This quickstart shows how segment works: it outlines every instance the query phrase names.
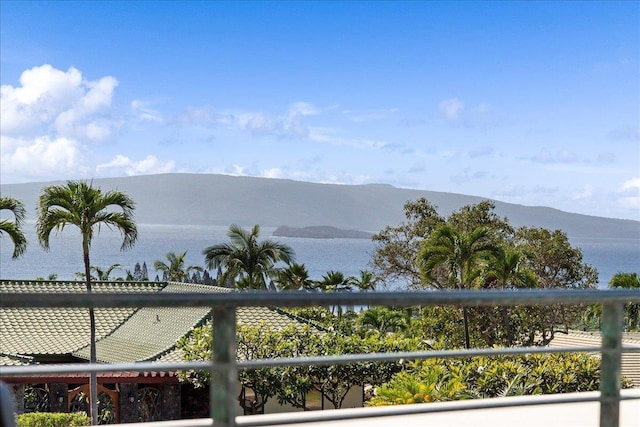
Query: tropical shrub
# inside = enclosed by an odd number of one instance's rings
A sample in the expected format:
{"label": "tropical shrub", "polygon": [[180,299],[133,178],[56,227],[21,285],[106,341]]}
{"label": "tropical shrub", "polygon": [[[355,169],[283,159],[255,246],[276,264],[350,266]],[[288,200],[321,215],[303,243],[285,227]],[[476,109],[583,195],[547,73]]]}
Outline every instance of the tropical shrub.
{"label": "tropical shrub", "polygon": [[[367,404],[371,406],[377,406],[477,398],[487,398],[507,396],[595,391],[599,389],[600,361],[587,354],[538,354],[519,356],[476,357],[468,359],[431,359],[411,364],[406,371],[398,373],[387,383],[377,388],[374,396]],[[621,386],[626,389],[631,386],[629,380],[623,379]]]}
{"label": "tropical shrub", "polygon": [[16,418],[16,427],[72,427],[87,426],[91,425],[91,420],[84,412],[68,413],[33,412],[18,415]]}
{"label": "tropical shrub", "polygon": [[[351,388],[368,385],[377,386],[391,379],[393,375],[403,370],[405,366],[402,361],[360,362],[342,365],[286,366],[240,370],[238,379],[243,385],[252,389],[263,403],[274,396],[282,404],[288,404],[297,408],[308,409],[306,399],[310,392],[318,391],[336,408],[340,408]],[[378,331],[364,331],[363,335],[357,334],[345,334],[331,330],[324,330],[308,325],[293,325],[280,329],[276,329],[263,322],[255,326],[237,325],[237,356],[239,360],[267,359],[279,357],[306,357],[326,355],[389,353],[419,349],[419,342],[392,334],[381,335]],[[210,324],[194,329],[190,335],[179,340],[177,346],[182,352],[184,359],[190,361],[210,360],[211,354],[212,333]],[[210,377],[208,370],[179,372],[179,378],[197,387],[209,385]]]}
{"label": "tropical shrub", "polygon": [[406,371],[403,371],[394,376],[390,382],[380,387],[376,390],[376,395],[367,404],[371,406],[400,405],[403,404],[424,403],[438,401],[459,400],[469,398],[465,393],[466,385],[460,379],[455,377],[448,373],[445,367],[439,366],[434,366],[430,370],[423,372],[426,377],[418,377]]}

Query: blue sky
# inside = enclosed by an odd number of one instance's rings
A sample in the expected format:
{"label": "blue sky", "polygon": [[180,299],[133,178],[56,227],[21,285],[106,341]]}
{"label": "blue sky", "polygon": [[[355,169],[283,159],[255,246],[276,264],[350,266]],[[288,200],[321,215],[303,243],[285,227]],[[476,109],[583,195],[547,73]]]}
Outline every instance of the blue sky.
{"label": "blue sky", "polygon": [[571,212],[640,220],[640,2],[166,2],[33,2],[1,1],[0,6],[1,151],[0,181],[8,183],[175,172],[218,173],[346,184],[387,183],[400,187],[470,194],[524,205],[549,206]]}

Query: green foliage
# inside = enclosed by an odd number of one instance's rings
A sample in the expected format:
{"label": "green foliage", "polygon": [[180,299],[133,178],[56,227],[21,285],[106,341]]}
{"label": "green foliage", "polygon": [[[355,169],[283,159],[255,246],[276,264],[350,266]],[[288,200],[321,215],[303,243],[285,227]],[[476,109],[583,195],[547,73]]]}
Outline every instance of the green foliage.
{"label": "green foliage", "polygon": [[190,266],[185,266],[185,259],[187,252],[187,250],[179,254],[172,252],[167,253],[166,256],[168,263],[166,263],[160,260],[156,260],[153,265],[155,270],[163,273],[163,277],[170,281],[188,282],[192,271],[200,272],[204,269],[201,267],[192,265]]}
{"label": "green foliage", "polygon": [[14,250],[12,255],[12,259],[16,259],[25,253],[27,245],[27,240],[22,230],[25,217],[25,211],[24,204],[20,201],[14,198],[7,196],[0,196],[0,211],[5,210],[11,211],[15,219],[12,221],[4,219],[0,219],[0,237],[6,234],[14,244]]}
{"label": "green foliage", "polygon": [[328,292],[338,292],[351,291],[354,285],[354,277],[350,276],[344,276],[343,272],[333,271],[329,271],[323,275],[321,279],[314,284],[314,288],[321,291]]}
{"label": "green foliage", "polygon": [[406,311],[396,310],[386,307],[374,307],[363,311],[359,314],[358,319],[359,324],[364,328],[374,330],[383,335],[388,333],[406,330],[408,327],[410,319],[407,315]]}
{"label": "green foliage", "polygon": [[309,277],[308,270],[304,264],[299,264],[294,262],[283,269],[278,271],[275,278],[275,284],[279,290],[311,290],[313,282]]}
{"label": "green foliage", "polygon": [[419,403],[426,403],[438,401],[460,400],[468,397],[464,394],[465,388],[464,383],[449,374],[444,367],[434,366],[431,370],[425,373],[425,377],[419,378],[405,371],[398,374],[388,383],[380,387],[376,391],[376,396],[366,403],[369,406],[374,406],[397,405]]}
{"label": "green foliage", "polygon": [[258,241],[260,228],[257,224],[249,232],[235,224],[231,225],[227,234],[231,243],[217,244],[206,248],[203,252],[206,266],[209,270],[224,269],[218,282],[222,286],[232,285],[240,289],[267,289],[268,279],[275,279],[280,271],[274,266],[279,262],[283,262],[288,265],[294,261],[295,254],[292,248],[285,244],[270,240]]}
{"label": "green foliage", "polygon": [[[475,398],[487,398],[520,395],[547,394],[590,391],[599,390],[600,363],[598,359],[584,354],[566,353],[568,354],[538,354],[519,356],[476,357],[468,359],[431,359],[411,364],[407,370],[394,376],[390,382],[378,388],[375,397],[367,404],[373,406],[390,405]],[[621,386],[627,388],[632,385],[623,378]]]}
{"label": "green foliage", "polygon": [[16,418],[16,427],[72,427],[87,426],[91,425],[91,420],[84,412],[80,413],[59,413],[37,412],[19,414]]}
{"label": "green foliage", "polygon": [[415,258],[424,240],[437,225],[444,223],[444,218],[437,213],[437,207],[424,198],[414,201],[408,201],[404,206],[406,221],[397,226],[388,226],[372,237],[376,247],[372,261],[376,274],[383,286],[391,287],[399,283],[404,283],[410,288],[420,288],[422,283],[418,266],[415,262]]}
{"label": "green foliage", "polygon": [[334,327],[337,317],[331,314],[330,310],[325,307],[319,306],[308,306],[310,307],[294,308],[289,309],[289,313],[290,312],[302,318],[318,324],[324,327],[329,328]]}
{"label": "green foliage", "polygon": [[[112,272],[115,270],[120,269],[121,264],[117,263],[105,268],[100,267],[92,265],[90,266],[91,276],[91,280],[98,281],[108,281],[112,280],[117,281],[123,281],[122,277],[112,278],[110,277]],[[82,280],[85,280],[85,272],[76,272],[75,276]]]}
{"label": "green foliage", "polygon": [[[460,308],[451,306],[426,306],[415,309],[410,325],[405,333],[408,336],[412,336],[417,338],[424,342],[430,342],[437,341],[441,343],[444,348],[460,348],[464,346],[464,338],[463,323]],[[476,342],[475,336],[472,335],[472,343]]]}
{"label": "green foliage", "polygon": [[[609,287],[613,289],[636,289],[640,292],[640,276],[636,273],[625,273],[619,272],[613,276],[609,283]],[[640,303],[627,303],[625,306],[625,321],[627,330],[640,330]]]}
{"label": "green foliage", "polygon": [[[404,338],[390,333],[382,335],[376,331],[352,328],[355,332],[351,334],[345,334],[337,330],[320,330],[307,324],[294,324],[282,329],[275,329],[264,323],[255,326],[239,325],[237,329],[237,357],[241,360],[260,359],[282,357],[300,357],[365,353],[409,351],[419,349],[419,342],[415,339]],[[287,403],[295,407],[306,409],[306,396],[312,391],[319,391],[338,409],[341,405],[348,393],[353,387],[367,384],[378,385],[390,379],[392,375],[405,368],[402,362],[359,362],[345,365],[309,366],[288,366],[268,368],[249,369],[239,372],[239,381],[244,385],[253,389],[263,402],[274,396],[281,404]],[[181,339],[178,344],[186,360],[209,360],[211,353],[211,327],[205,326],[194,330],[189,337]],[[193,383],[197,388],[205,385],[210,381],[209,372],[200,372],[190,371],[179,374],[181,379]],[[354,320],[350,320],[353,325],[358,323]]]}
{"label": "green foliage", "polygon": [[[188,336],[183,336],[177,343],[177,347],[182,350],[183,357],[185,361],[199,361],[210,360],[211,356],[212,331],[210,327],[199,327],[193,329]],[[180,378],[193,384],[195,388],[200,388],[205,386],[209,383],[210,374],[209,370],[199,371],[190,370],[177,373]]]}
{"label": "green foliage", "polygon": [[[565,233],[561,231],[522,227],[515,231],[506,218],[495,215],[493,202],[487,201],[462,207],[445,218],[438,215],[435,207],[424,198],[405,204],[406,222],[396,227],[387,227],[373,237],[376,247],[373,263],[377,277],[385,285],[404,285],[411,289],[516,289],[529,288],[560,289],[595,289],[598,280],[597,270],[582,261],[582,252],[571,245]],[[474,307],[458,310],[459,322],[453,315],[457,309],[437,308],[422,310],[432,316],[445,316],[441,319],[421,319],[429,330],[436,332],[431,338],[439,339],[443,337],[454,347],[465,345],[477,346],[546,345],[554,338],[556,332],[578,327],[585,321],[584,313],[585,307],[560,305],[547,306]],[[459,339],[461,334],[454,329],[456,325],[464,330],[463,341]],[[441,332],[437,331],[436,325],[442,326]]]}

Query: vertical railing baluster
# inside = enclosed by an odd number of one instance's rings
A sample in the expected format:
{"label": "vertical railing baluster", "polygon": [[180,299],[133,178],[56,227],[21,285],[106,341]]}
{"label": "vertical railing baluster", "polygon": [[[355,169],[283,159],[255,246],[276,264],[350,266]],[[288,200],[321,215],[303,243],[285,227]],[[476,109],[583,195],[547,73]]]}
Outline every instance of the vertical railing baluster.
{"label": "vertical railing baluster", "polygon": [[227,427],[235,427],[235,412],[238,404],[236,396],[237,388],[236,343],[236,312],[235,307],[219,307],[212,310],[213,333],[212,348],[212,360],[210,390],[210,412],[216,426]]}
{"label": "vertical railing baluster", "polygon": [[621,380],[622,331],[624,307],[622,303],[603,304],[602,333],[602,350],[600,386],[600,427],[619,427],[620,390]]}

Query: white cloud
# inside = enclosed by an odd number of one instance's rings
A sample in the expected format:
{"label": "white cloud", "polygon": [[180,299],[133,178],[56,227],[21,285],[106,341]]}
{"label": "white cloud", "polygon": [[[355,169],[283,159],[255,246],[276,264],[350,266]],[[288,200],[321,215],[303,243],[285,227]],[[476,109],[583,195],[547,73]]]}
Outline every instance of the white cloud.
{"label": "white cloud", "polygon": [[327,128],[313,127],[309,129],[309,139],[315,142],[330,144],[338,146],[345,146],[360,149],[389,149],[393,150],[402,149],[403,146],[396,144],[392,144],[387,141],[381,140],[354,138],[346,138],[335,134],[339,134],[341,131],[333,128]]}
{"label": "white cloud", "polygon": [[427,171],[427,165],[426,161],[415,161],[411,166],[408,171],[408,172],[413,173],[419,172],[423,172]]}
{"label": "white cloud", "polygon": [[485,103],[482,103],[472,109],[473,112],[480,115],[489,113],[491,109],[491,107],[489,104]]}
{"label": "white cloud", "polygon": [[99,114],[111,104],[113,92],[118,83],[115,78],[108,76],[96,81],[83,80],[81,72],[72,67],[65,72],[48,65],[44,65],[24,71],[20,78],[20,86],[3,85],[1,89],[1,121],[0,128],[3,135],[16,135],[33,137],[47,135],[53,137],[103,139],[109,135],[112,124],[109,119]]}
{"label": "white cloud", "polygon": [[264,135],[270,135],[282,138],[307,138],[309,135],[309,130],[302,120],[303,114],[296,112],[289,111],[283,116],[274,116],[261,112],[256,113],[250,117],[245,126],[245,128],[255,134]]}
{"label": "white cloud", "polygon": [[269,168],[271,169],[267,169],[262,172],[261,176],[267,178],[282,178],[286,176],[284,172],[281,168]]}
{"label": "white cloud", "polygon": [[609,152],[599,153],[596,159],[597,164],[611,164],[615,163],[616,159],[616,157],[615,153]]}
{"label": "white cloud", "polygon": [[491,105],[487,103],[481,103],[474,107],[467,108],[464,102],[457,98],[452,98],[441,101],[438,105],[438,109],[444,116],[447,121],[467,127],[486,126],[489,122],[491,110]]}
{"label": "white cloud", "polygon": [[149,155],[145,158],[139,161],[135,161],[123,155],[116,155],[110,162],[96,166],[96,173],[103,175],[124,174],[129,176],[138,175],[166,173],[174,172],[176,168],[174,161],[162,161],[153,155]]}
{"label": "white cloud", "polygon": [[319,110],[312,104],[307,102],[295,102],[290,105],[288,111],[288,115],[295,115],[299,114],[304,116],[315,115],[319,114]]}
{"label": "white cloud", "polygon": [[207,126],[214,125],[216,121],[216,116],[214,108],[208,105],[198,107],[189,107],[182,112],[177,118],[176,122],[182,125],[190,125]]}
{"label": "white cloud", "polygon": [[620,188],[619,192],[621,195],[620,201],[623,206],[628,208],[635,209],[640,209],[640,177],[634,177],[624,182]]}
{"label": "white cloud", "polygon": [[450,177],[450,181],[456,184],[461,184],[465,183],[484,179],[488,176],[488,172],[484,171],[478,171],[472,172],[469,168],[465,168],[465,169],[457,174]]}
{"label": "white cloud", "polygon": [[621,190],[624,191],[632,190],[640,191],[640,177],[635,177],[629,180],[628,180],[622,185]]}
{"label": "white cloud", "polygon": [[155,122],[158,123],[163,121],[162,117],[158,111],[151,108],[152,102],[148,101],[140,100],[133,100],[131,103],[131,110],[133,114],[138,120],[143,121]]}
{"label": "white cloud", "polygon": [[588,199],[592,197],[594,193],[594,188],[590,185],[585,185],[581,191],[573,196],[574,201],[575,200],[579,200]]}
{"label": "white cloud", "polygon": [[221,111],[215,118],[215,122],[221,124],[225,125],[232,129],[240,129],[247,130],[256,135],[263,136],[274,136],[280,138],[291,138],[306,139],[310,137],[310,130],[304,121],[304,117],[320,114],[321,111],[312,104],[305,102],[294,102],[281,114],[272,114],[261,111]]}
{"label": "white cloud", "polygon": [[640,142],[640,126],[620,126],[610,132],[609,133],[609,138],[614,141],[631,142]]}
{"label": "white cloud", "polygon": [[77,141],[63,137],[52,139],[48,136],[40,137],[30,140],[19,139],[6,136],[2,136],[2,154],[0,158],[0,163],[3,174],[12,175],[10,174],[21,175],[28,179],[49,179],[71,171],[83,171],[81,163],[83,158],[82,150]]}
{"label": "white cloud", "polygon": [[491,155],[494,151],[492,147],[486,146],[482,146],[484,147],[477,147],[473,149],[471,149],[468,153],[469,157],[474,158],[482,157]]}
{"label": "white cloud", "polygon": [[439,103],[438,108],[441,113],[443,113],[446,119],[453,122],[460,120],[460,115],[465,105],[462,101],[457,98],[452,98],[450,99],[444,100]]}
{"label": "white cloud", "polygon": [[254,114],[247,122],[245,127],[253,133],[264,134],[271,134],[276,132],[278,125],[277,119],[262,112]]}
{"label": "white cloud", "polygon": [[44,179],[83,175],[88,169],[83,163],[85,157],[82,153],[87,150],[86,143],[106,140],[121,123],[108,116],[113,94],[118,82],[114,77],[108,76],[95,80],[86,80],[78,69],[71,67],[65,72],[46,64],[23,71],[17,86],[3,85],[0,90],[0,139],[2,146],[0,157],[3,176],[11,176],[10,180]]}
{"label": "white cloud", "polygon": [[383,109],[361,110],[343,110],[342,113],[347,119],[353,122],[358,123],[377,121],[384,120],[389,118],[400,111],[396,108],[391,109]]}
{"label": "white cloud", "polygon": [[552,153],[546,150],[542,150],[540,153],[531,157],[530,160],[536,163],[550,164],[565,163],[574,163],[578,161],[578,156],[574,153],[567,150],[562,150],[556,153]]}

